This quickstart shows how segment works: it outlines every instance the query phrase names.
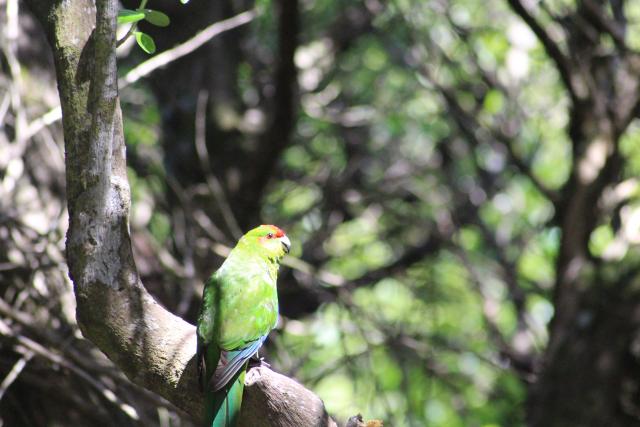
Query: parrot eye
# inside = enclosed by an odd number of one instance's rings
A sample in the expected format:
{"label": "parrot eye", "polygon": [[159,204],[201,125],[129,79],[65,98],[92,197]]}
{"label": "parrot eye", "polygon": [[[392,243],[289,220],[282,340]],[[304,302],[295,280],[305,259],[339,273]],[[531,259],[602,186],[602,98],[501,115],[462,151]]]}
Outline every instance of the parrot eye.
{"label": "parrot eye", "polygon": [[267,238],[270,239],[272,239],[274,236],[274,234],[270,232],[270,233],[267,234]]}

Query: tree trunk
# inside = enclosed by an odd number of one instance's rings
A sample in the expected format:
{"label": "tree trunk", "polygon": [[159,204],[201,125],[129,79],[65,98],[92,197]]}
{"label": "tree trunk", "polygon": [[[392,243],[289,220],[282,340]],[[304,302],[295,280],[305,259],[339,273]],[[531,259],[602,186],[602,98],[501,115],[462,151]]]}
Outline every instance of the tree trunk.
{"label": "tree trunk", "polygon": [[[77,301],[77,320],[84,335],[95,344],[134,382],[161,395],[197,420],[203,407],[202,394],[198,392],[195,369],[195,328],[158,305],[145,289],[140,281],[132,254],[128,225],[130,195],[126,172],[125,147],[117,87],[115,47],[115,30],[118,1],[71,0],[63,2],[28,2],[44,28],[53,51],[62,109],[65,141],[67,194],[70,220],[67,242],[67,259]],[[321,426],[334,425],[319,398],[292,380],[263,368],[249,373],[241,420],[243,426],[263,425],[268,426]]]}
{"label": "tree trunk", "polygon": [[[589,245],[592,233],[599,225],[608,223],[613,208],[606,205],[603,194],[614,189],[623,179],[624,165],[619,145],[622,136],[639,110],[640,90],[637,77],[640,73],[640,57],[624,46],[625,20],[622,15],[610,16],[606,8],[592,0],[581,1],[562,23],[566,35],[566,49],[537,21],[532,9],[527,8],[518,0],[508,0],[511,6],[533,30],[556,66],[569,96],[570,104],[569,134],[572,146],[572,166],[570,175],[555,206],[556,214],[555,222],[562,232],[556,263],[556,279],[553,293],[554,317],[551,323],[549,342],[539,366],[537,378],[530,388],[528,407],[529,424],[534,427],[589,426],[619,426],[640,425],[640,292],[637,286],[637,267],[624,272],[622,262],[595,257],[591,252]],[[615,47],[604,47],[602,39],[613,38]]]}

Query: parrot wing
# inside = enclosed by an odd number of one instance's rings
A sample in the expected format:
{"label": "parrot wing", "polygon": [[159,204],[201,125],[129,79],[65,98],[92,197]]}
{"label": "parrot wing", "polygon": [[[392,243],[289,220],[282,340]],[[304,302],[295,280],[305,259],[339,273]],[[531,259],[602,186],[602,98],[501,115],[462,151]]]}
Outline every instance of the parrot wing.
{"label": "parrot wing", "polygon": [[264,335],[257,340],[251,342],[245,347],[241,349],[229,351],[221,351],[219,361],[215,372],[209,382],[209,388],[214,392],[223,388],[245,363],[248,359],[254,355],[262,345],[268,336]]}

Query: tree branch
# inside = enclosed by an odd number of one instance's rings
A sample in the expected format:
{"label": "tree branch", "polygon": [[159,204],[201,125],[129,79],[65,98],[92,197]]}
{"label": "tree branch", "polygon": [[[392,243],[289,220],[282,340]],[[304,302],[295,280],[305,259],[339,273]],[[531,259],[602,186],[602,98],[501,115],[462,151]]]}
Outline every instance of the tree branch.
{"label": "tree branch", "polygon": [[212,24],[188,40],[149,59],[140,64],[131,70],[123,77],[120,88],[125,87],[148,75],[157,69],[161,68],[178,59],[193,52],[215,37],[225,32],[251,22],[257,15],[256,10],[250,10],[227,19]]}
{"label": "tree branch", "polygon": [[[70,224],[67,239],[67,259],[77,298],[77,321],[84,335],[101,349],[133,382],[162,396],[195,418],[199,418],[203,405],[203,395],[197,391],[194,356],[195,348],[195,328],[159,305],[142,286],[133,257],[128,226],[130,195],[126,172],[125,147],[117,85],[115,47],[115,24],[118,5],[116,0],[98,0],[95,7],[91,0],[72,0],[65,2],[41,2],[29,0],[29,4],[44,28],[53,51],[62,108],[67,162],[67,189]],[[245,394],[247,403],[243,406],[241,426],[330,426],[335,424],[328,416],[320,399],[291,379],[261,368],[249,372]]]}
{"label": "tree branch", "polygon": [[538,38],[549,56],[555,63],[561,78],[566,88],[574,100],[578,97],[572,79],[571,68],[568,59],[551,36],[545,29],[525,7],[520,0],[508,0],[508,3],[514,12],[521,17]]}
{"label": "tree branch", "polygon": [[590,0],[584,0],[582,3],[583,9],[587,18],[593,26],[603,33],[609,34],[617,47],[620,51],[624,52],[628,50],[625,38],[625,31],[624,14],[619,17],[624,21],[618,22],[609,18],[606,11],[598,4]]}
{"label": "tree branch", "polygon": [[291,135],[295,125],[295,114],[297,106],[297,71],[294,60],[295,52],[298,45],[298,35],[300,27],[299,6],[298,0],[280,0],[275,2],[278,16],[278,48],[276,69],[273,78],[274,92],[270,107],[272,114],[269,125],[260,138],[258,148],[252,155],[251,168],[247,171],[249,175],[243,190],[244,209],[250,212],[259,212],[258,207],[271,177],[278,164],[278,160],[292,141]]}

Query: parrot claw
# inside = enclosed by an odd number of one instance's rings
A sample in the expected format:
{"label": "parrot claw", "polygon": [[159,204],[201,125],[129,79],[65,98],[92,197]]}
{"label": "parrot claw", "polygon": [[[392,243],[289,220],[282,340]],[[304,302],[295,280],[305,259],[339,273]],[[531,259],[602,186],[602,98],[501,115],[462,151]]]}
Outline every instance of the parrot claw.
{"label": "parrot claw", "polygon": [[270,369],[271,365],[265,361],[264,357],[257,357],[250,359],[249,364],[250,367],[266,367]]}
{"label": "parrot claw", "polygon": [[261,366],[263,366],[269,368],[272,366],[267,362],[265,361],[264,357],[260,357],[259,360],[260,367]]}

